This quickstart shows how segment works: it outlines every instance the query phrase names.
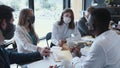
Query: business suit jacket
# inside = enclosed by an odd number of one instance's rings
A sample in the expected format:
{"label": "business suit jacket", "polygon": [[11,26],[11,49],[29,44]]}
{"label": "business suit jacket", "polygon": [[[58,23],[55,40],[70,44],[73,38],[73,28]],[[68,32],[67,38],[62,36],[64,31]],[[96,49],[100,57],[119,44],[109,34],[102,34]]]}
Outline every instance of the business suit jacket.
{"label": "business suit jacket", "polygon": [[28,63],[42,59],[44,58],[40,55],[40,53],[39,52],[27,53],[16,53],[18,52],[14,53],[16,52],[12,52],[5,50],[2,46],[1,44],[0,46],[0,68],[10,68],[10,64],[16,63],[17,64],[21,64]]}
{"label": "business suit jacket", "polygon": [[87,21],[85,17],[82,17],[77,23],[77,25],[78,29],[81,34],[81,36],[89,35],[88,27],[87,27],[86,23]]}

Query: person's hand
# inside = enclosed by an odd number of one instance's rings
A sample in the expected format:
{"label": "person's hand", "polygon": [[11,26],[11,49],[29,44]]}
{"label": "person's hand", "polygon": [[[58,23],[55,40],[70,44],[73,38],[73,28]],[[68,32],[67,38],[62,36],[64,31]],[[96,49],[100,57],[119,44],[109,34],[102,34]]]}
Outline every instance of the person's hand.
{"label": "person's hand", "polygon": [[66,43],[66,39],[63,39],[59,41],[59,46],[62,47],[64,43],[65,44]]}
{"label": "person's hand", "polygon": [[43,56],[49,56],[50,54],[50,48],[44,47],[46,48],[41,48],[41,50],[39,50],[40,54]]}
{"label": "person's hand", "polygon": [[70,49],[71,53],[74,53],[76,56],[81,57],[80,47],[79,46],[75,46],[71,48]]}
{"label": "person's hand", "polygon": [[[76,56],[81,57],[80,47],[75,47],[75,50]],[[74,51],[73,50],[73,52],[74,52]]]}
{"label": "person's hand", "polygon": [[41,47],[37,47],[37,51],[41,51],[42,48]]}
{"label": "person's hand", "polygon": [[58,68],[56,64],[55,66],[49,66],[49,68]]}

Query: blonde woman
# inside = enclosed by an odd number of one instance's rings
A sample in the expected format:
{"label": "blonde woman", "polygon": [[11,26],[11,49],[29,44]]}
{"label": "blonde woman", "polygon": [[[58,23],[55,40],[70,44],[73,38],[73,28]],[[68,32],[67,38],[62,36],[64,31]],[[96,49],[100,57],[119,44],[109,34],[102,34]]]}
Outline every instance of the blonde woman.
{"label": "blonde woman", "polygon": [[38,41],[38,38],[34,30],[33,24],[34,24],[35,17],[33,13],[33,10],[31,9],[26,8],[26,9],[21,10],[20,14],[19,19],[18,25],[15,32],[15,38],[14,36],[17,46],[18,52],[22,53],[25,52],[23,53],[32,52],[42,49],[40,47],[36,46]]}

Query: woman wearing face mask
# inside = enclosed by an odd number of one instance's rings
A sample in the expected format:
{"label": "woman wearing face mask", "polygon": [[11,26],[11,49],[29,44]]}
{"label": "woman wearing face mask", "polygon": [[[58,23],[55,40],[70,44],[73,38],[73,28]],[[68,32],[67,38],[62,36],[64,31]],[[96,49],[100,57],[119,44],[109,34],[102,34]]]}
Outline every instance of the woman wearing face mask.
{"label": "woman wearing face mask", "polygon": [[71,46],[70,44],[73,44],[71,42],[75,41],[80,40],[81,36],[81,35],[78,30],[76,26],[75,27],[74,16],[73,11],[70,9],[68,8],[64,10],[61,15],[60,21],[58,21],[53,25],[52,38],[52,42],[54,45],[58,45],[61,46],[65,43],[67,42],[67,44]]}
{"label": "woman wearing face mask", "polygon": [[38,50],[41,50],[41,48],[37,46],[38,38],[34,30],[34,27],[33,26],[35,18],[33,13],[32,9],[24,9],[22,10],[21,10],[19,18],[19,21],[15,31],[15,35],[14,38],[17,45],[17,49],[19,53],[23,53],[34,52]]}
{"label": "woman wearing face mask", "polygon": [[33,24],[34,24],[35,18],[34,13],[33,15],[33,10],[31,9],[27,9],[29,8],[21,10],[19,18],[18,26],[16,28],[15,35],[14,39],[15,37],[16,45],[17,43],[18,52],[33,52],[37,50],[37,49],[41,49],[40,48],[36,46],[38,42],[38,38],[35,32]]}

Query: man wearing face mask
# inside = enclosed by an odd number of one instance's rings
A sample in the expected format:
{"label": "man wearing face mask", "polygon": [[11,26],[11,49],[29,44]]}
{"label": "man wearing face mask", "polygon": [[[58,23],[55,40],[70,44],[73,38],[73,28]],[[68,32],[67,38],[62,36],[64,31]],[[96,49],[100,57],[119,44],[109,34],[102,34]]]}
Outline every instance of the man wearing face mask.
{"label": "man wearing face mask", "polygon": [[42,56],[49,56],[50,51],[48,50],[50,49],[46,48],[41,50],[35,51],[37,52],[27,53],[15,53],[14,51],[14,53],[6,51],[3,46],[4,44],[4,40],[6,39],[8,40],[12,38],[14,33],[14,29],[13,22],[14,21],[12,13],[14,11],[11,7],[4,5],[0,5],[0,68],[10,68],[10,64],[16,63],[17,64],[22,64],[31,62],[39,60],[43,58]]}
{"label": "man wearing face mask", "polygon": [[72,10],[68,8],[64,10],[61,15],[60,21],[56,21],[58,22],[53,25],[52,36],[52,43],[56,45],[62,46],[63,44],[67,42],[67,43],[69,46],[73,45],[75,45],[71,42],[76,41],[81,39],[81,35],[78,30],[75,24],[74,19],[74,14]]}
{"label": "man wearing face mask", "polygon": [[[6,30],[5,30],[1,28],[2,33],[3,31],[3,36],[7,39],[9,40],[10,39],[13,37],[15,29],[15,25],[14,25],[9,22],[10,20],[9,18],[7,21],[6,19],[7,25],[7,26]],[[11,28],[11,26],[12,26],[12,27]]]}

